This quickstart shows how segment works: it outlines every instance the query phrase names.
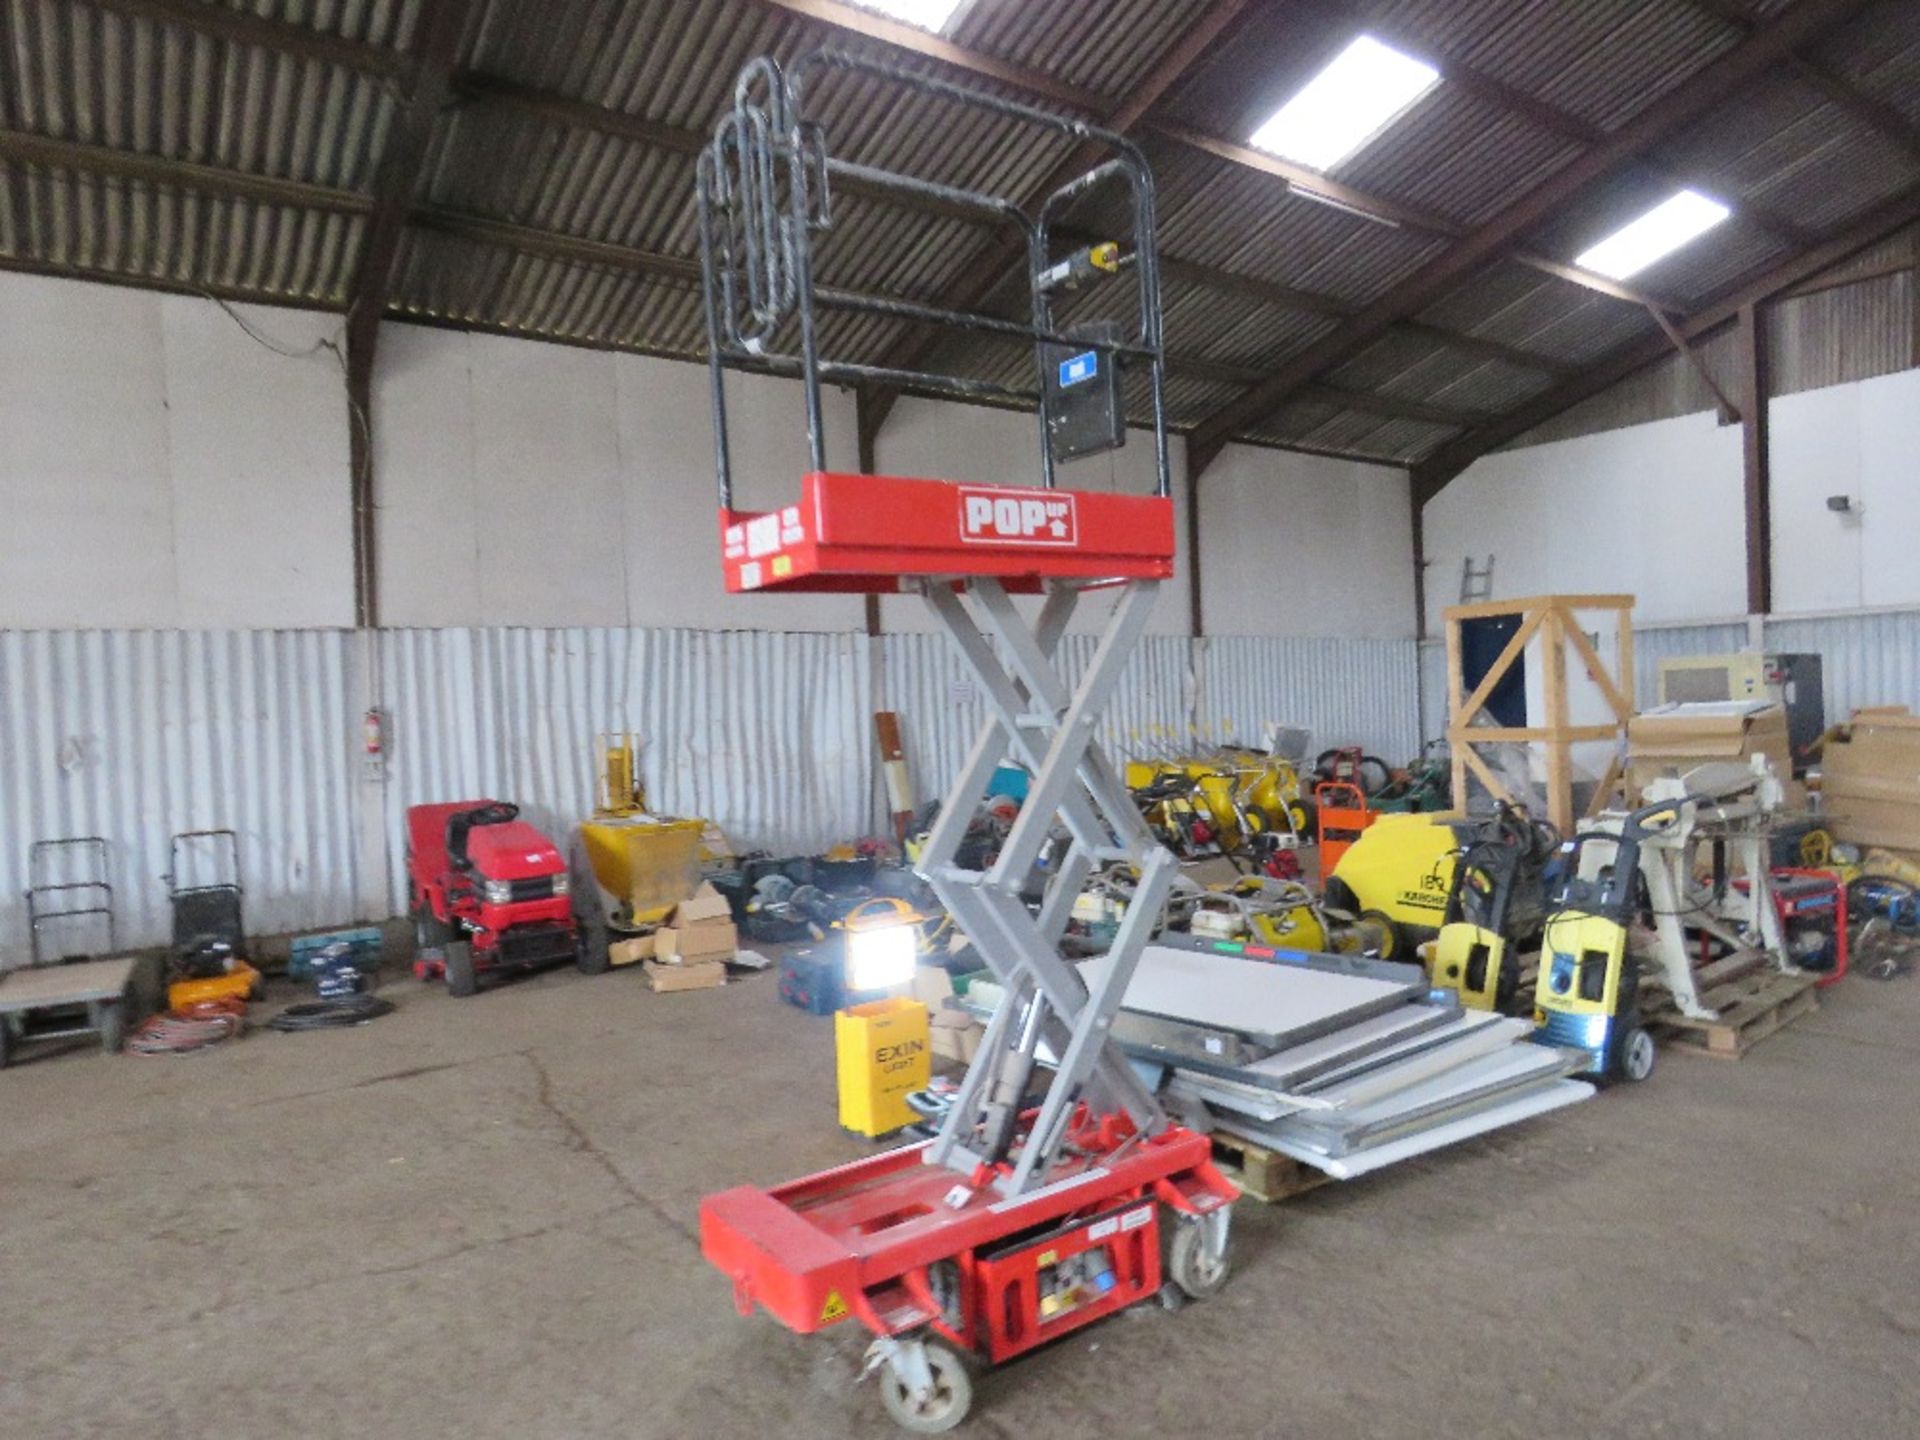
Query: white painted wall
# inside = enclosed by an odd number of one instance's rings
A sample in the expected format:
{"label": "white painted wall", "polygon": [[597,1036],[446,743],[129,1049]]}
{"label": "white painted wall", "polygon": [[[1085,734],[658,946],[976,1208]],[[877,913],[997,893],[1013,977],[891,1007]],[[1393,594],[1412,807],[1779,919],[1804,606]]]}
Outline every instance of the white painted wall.
{"label": "white painted wall", "polygon": [[1398,469],[1231,444],[1201,479],[1202,608],[1207,634],[1395,638],[1413,635],[1414,599],[1407,473]]}
{"label": "white painted wall", "polygon": [[[381,519],[381,613],[389,626],[598,625],[726,629],[849,630],[864,626],[861,601],[845,596],[729,597],[721,578],[706,370],[696,364],[392,323],[383,330],[375,381],[376,472]],[[799,386],[757,376],[728,379],[737,504],[769,506],[796,495],[806,459]],[[827,391],[830,463],[853,468],[856,441],[851,396]]]}
{"label": "white painted wall", "polygon": [[[1771,410],[1775,610],[1786,613],[1920,604],[1920,563],[1913,550],[1920,531],[1920,372],[1911,371],[1776,399]],[[1851,495],[1858,513],[1843,515],[1827,510],[1828,495]]]}
{"label": "white painted wall", "polygon": [[1631,593],[1637,595],[1636,618],[1643,622],[1740,614],[1745,604],[1740,430],[1719,426],[1713,414],[1700,414],[1489,455],[1460,475],[1425,508],[1427,606],[1436,628],[1441,610],[1459,600],[1463,559],[1471,555],[1477,567],[1494,557],[1494,595],[1499,599],[1547,593]]}
{"label": "white painted wall", "polygon": [[0,275],[0,514],[0,627],[333,627],[352,624],[348,425],[338,356],[317,345],[340,331],[336,316],[264,307],[232,308],[267,344],[248,335],[231,313],[208,301],[35,276]]}
{"label": "white painted wall", "polygon": [[[1425,515],[1429,614],[1458,599],[1462,557],[1495,555],[1495,595],[1510,597],[1553,591],[1626,591],[1638,596],[1637,620],[1667,622],[1739,616],[1745,607],[1741,431],[1704,413],[1494,454],[1476,463],[1429,504]],[[1771,405],[1774,613],[1782,615],[1920,604],[1920,569],[1911,552],[1920,523],[1920,370],[1775,398]],[[1827,510],[1828,495],[1853,496],[1858,513],[1844,516]]]}
{"label": "white painted wall", "polygon": [[[253,306],[239,312],[264,345],[214,302],[69,281],[0,275],[0,500],[11,520],[0,535],[0,627],[308,627],[352,624],[349,430],[335,340],[338,316]],[[844,631],[864,628],[859,596],[727,597],[719,575],[706,371],[698,365],[400,323],[383,328],[372,403],[381,620],[391,626],[612,626]],[[1400,471],[1231,447],[1203,482],[1202,525],[1211,634],[1403,636],[1411,630],[1405,478]],[[1019,485],[1038,482],[1035,425],[1030,416],[906,398],[880,436],[877,464],[885,473]],[[795,494],[806,460],[800,390],[794,381],[730,377],[736,486],[741,504],[771,506]],[[1147,493],[1153,482],[1152,446],[1137,430],[1121,451],[1063,468],[1072,487]],[[1183,441],[1172,441],[1179,556],[1151,627],[1162,635],[1189,632]],[[851,395],[826,392],[830,465],[854,469],[856,437]],[[929,629],[919,602],[889,597],[882,618],[888,630]],[[1082,607],[1078,628],[1097,628],[1109,603],[1096,595]]]}

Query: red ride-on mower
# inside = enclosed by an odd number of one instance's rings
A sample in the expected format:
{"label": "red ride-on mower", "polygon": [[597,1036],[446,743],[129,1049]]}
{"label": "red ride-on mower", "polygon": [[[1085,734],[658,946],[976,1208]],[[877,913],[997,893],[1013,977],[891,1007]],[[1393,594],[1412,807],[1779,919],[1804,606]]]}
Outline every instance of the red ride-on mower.
{"label": "red ride-on mower", "polygon": [[[419,979],[445,978],[450,995],[474,995],[481,975],[504,970],[526,970],[572,959],[585,974],[606,969],[607,952],[584,946],[572,905],[567,861],[547,835],[518,818],[518,806],[493,800],[417,805],[408,810],[408,869],[411,912],[421,955],[413,966]],[[437,949],[445,957],[436,961],[428,953]]]}

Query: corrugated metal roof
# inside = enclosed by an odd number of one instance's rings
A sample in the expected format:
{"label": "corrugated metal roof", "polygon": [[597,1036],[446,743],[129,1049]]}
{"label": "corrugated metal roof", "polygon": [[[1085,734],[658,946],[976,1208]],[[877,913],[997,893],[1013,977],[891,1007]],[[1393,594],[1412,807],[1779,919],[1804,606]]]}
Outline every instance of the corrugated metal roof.
{"label": "corrugated metal roof", "polygon": [[[205,0],[206,24],[159,22],[105,0],[0,0],[0,124],[16,132],[163,164],[96,176],[91,151],[0,160],[0,251],[31,266],[329,306],[343,305],[359,265],[376,176],[392,138],[425,0]],[[688,261],[694,252],[691,149],[726,107],[739,65],[763,52],[787,62],[824,42],[950,76],[947,68],[762,0],[480,0],[460,48],[462,82],[436,124],[415,201],[430,210]],[[1438,56],[1454,74],[1332,178],[1460,229],[1488,221],[1581,152],[1574,131],[1616,127],[1741,42],[1743,30],[1680,0],[1383,0],[1355,8],[1252,6],[1166,95],[1164,111],[1231,142],[1351,33],[1356,13],[1397,42]],[[1419,224],[1385,227],[1298,197],[1280,177],[1202,152],[1154,130],[1151,112],[1139,135],[1157,163],[1163,250],[1189,265],[1166,284],[1168,348],[1216,368],[1174,378],[1170,408],[1181,425],[1199,424],[1239,391],[1220,371],[1283,367],[1418,273],[1453,243]],[[1756,210],[1646,276],[1648,286],[1697,306],[1914,182],[1920,168],[1900,141],[1789,65],[1779,65],[1518,240],[1564,260],[1626,204],[1689,176]],[[529,335],[684,355],[701,347],[699,308],[685,282],[604,252],[517,249],[511,232],[466,239],[443,228],[408,230],[390,286],[394,311]],[[1213,12],[1211,0],[974,0],[951,38],[964,48],[1081,91],[1095,109],[1121,104]],[[1066,141],[837,72],[821,75],[812,95],[839,154],[1018,196],[1032,192],[1069,150]],[[1509,263],[1493,263],[1426,308],[1421,320],[1580,365],[1647,333],[1637,308]],[[978,252],[983,232],[963,222],[840,195],[837,228],[818,248],[825,283],[942,300]],[[1543,392],[1547,374],[1392,331],[1332,371],[1337,384],[1467,411],[1505,410]],[[1841,81],[1920,123],[1920,6],[1880,4],[1833,28],[1806,52]],[[1779,370],[1809,380],[1891,364],[1908,282],[1888,279],[1873,293],[1801,303],[1787,329],[1813,348]],[[1430,423],[1308,408],[1261,438],[1300,432],[1405,460],[1452,433]],[[836,314],[823,328],[852,359],[879,360],[908,332],[899,322]],[[312,188],[269,195],[163,165],[169,161]],[[988,345],[963,361],[969,371],[1026,381],[1020,358]],[[1877,327],[1863,347],[1810,338],[1815,319]],[[330,37],[325,54],[297,54],[301,36]],[[220,39],[220,17],[237,17],[246,35]],[[1310,304],[1283,304],[1274,287],[1308,293]],[[1018,95],[1013,81],[976,81]]]}

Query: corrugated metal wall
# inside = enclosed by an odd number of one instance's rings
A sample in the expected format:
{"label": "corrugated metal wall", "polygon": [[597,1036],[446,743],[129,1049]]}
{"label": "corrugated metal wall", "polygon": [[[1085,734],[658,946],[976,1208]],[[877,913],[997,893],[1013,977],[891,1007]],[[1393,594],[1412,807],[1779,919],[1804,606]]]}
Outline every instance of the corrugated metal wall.
{"label": "corrugated metal wall", "polygon": [[1767,649],[1786,653],[1813,652],[1823,655],[1823,687],[1828,723],[1844,720],[1855,708],[1901,703],[1920,713],[1920,610],[1797,619],[1770,619],[1765,627]]}
{"label": "corrugated metal wall", "polygon": [[1417,647],[1407,641],[1293,637],[1285,638],[1217,637],[1199,642],[1201,680],[1196,722],[1201,736],[1219,741],[1259,745],[1269,722],[1306,727],[1311,733],[1311,753],[1337,743],[1356,743],[1393,764],[1403,763],[1420,748]]}
{"label": "corrugated metal wall", "polygon": [[[23,950],[26,847],[35,839],[97,834],[108,838],[123,944],[165,940],[167,839],[176,830],[229,827],[241,834],[249,925],[261,934],[322,927],[402,904],[403,811],[417,801],[497,794],[520,801],[534,820],[563,834],[593,804],[595,734],[628,727],[648,738],[642,766],[656,805],[717,819],[744,845],[808,850],[872,830],[880,816],[870,724],[874,709],[899,710],[919,797],[936,797],[961,763],[985,711],[945,636],[586,629],[180,632],[136,631],[0,632],[0,951]],[[1270,721],[1309,727],[1316,747],[1350,740],[1396,762],[1444,727],[1444,658],[1440,645],[1401,641],[1151,637],[1135,658],[1107,720],[1104,739],[1120,755],[1151,753],[1187,740],[1257,742]],[[1866,704],[1920,704],[1920,611],[1769,620],[1766,646],[1824,655],[1829,718]],[[1660,657],[1741,649],[1748,635],[1741,623],[1637,631],[1638,698],[1650,704]],[[360,709],[372,702],[390,714],[386,784],[362,778]],[[1094,637],[1069,637],[1064,663],[1077,677],[1093,654]]]}
{"label": "corrugated metal wall", "polygon": [[383,631],[382,703],[391,716],[390,777],[384,793],[392,906],[404,909],[404,814],[422,801],[495,796],[519,802],[530,820],[562,835],[594,806],[597,734],[630,729],[644,739],[642,766],[651,802],[664,811],[713,817],[741,844],[785,850],[818,848],[866,831],[872,824],[871,696],[866,637],[856,635],[604,629],[461,629]]}
{"label": "corrugated metal wall", "polygon": [[93,835],[108,839],[121,943],[157,943],[167,935],[168,837],[191,829],[230,828],[239,833],[247,923],[261,934],[307,928],[354,915],[358,888],[354,751],[357,735],[351,667],[356,637],[338,631],[0,631],[0,951],[14,955],[26,946],[25,901],[27,847],[35,840]]}
{"label": "corrugated metal wall", "polygon": [[[518,801],[533,821],[562,834],[594,803],[596,734],[630,728],[646,738],[643,768],[653,802],[664,810],[714,817],[743,845],[805,851],[871,831],[880,820],[870,715],[878,708],[899,710],[919,798],[936,798],[959,767],[985,713],[981,697],[945,637],[581,628],[258,632],[10,632],[0,638],[0,945],[11,953],[24,944],[25,850],[34,838],[100,833],[111,840],[123,944],[164,941],[166,838],[176,829],[232,826],[242,835],[249,924],[261,934],[313,928],[404,908],[404,810],[414,802],[495,795]],[[1268,720],[1308,726],[1319,743],[1353,740],[1396,760],[1413,750],[1415,665],[1412,642],[1149,637],[1133,660],[1102,731],[1116,754],[1155,753],[1190,737],[1257,742]],[[373,703],[388,713],[385,783],[362,776],[360,712]],[[1094,654],[1095,636],[1068,637],[1063,664],[1076,679]]]}

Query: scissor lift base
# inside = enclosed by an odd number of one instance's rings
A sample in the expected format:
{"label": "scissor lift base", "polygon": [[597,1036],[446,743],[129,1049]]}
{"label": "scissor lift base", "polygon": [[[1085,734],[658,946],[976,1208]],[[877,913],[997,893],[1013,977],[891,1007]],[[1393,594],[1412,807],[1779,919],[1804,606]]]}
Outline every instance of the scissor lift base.
{"label": "scissor lift base", "polygon": [[[796,1333],[812,1333],[854,1316],[877,1336],[897,1336],[931,1328],[964,1349],[997,1363],[1158,1292],[1161,1281],[1159,1243],[1162,1205],[1191,1223],[1230,1206],[1236,1192],[1211,1163],[1209,1141],[1194,1132],[1172,1126],[1152,1137],[1118,1145],[1111,1160],[1093,1156],[1034,1192],[1008,1200],[989,1187],[969,1188],[949,1169],[925,1163],[925,1144],[908,1146],[766,1190],[742,1186],[705,1198],[700,1211],[702,1253],[733,1282],[736,1306],[746,1315],[758,1304]],[[1034,1273],[1051,1249],[1070,1259],[1074,1244],[1109,1248],[1113,1288],[1048,1320],[1039,1319]],[[1023,1238],[1044,1245],[1033,1255],[1019,1255]],[[1030,1288],[1008,1304],[1007,1289],[1024,1285]],[[1071,1239],[1082,1220],[1092,1236]]]}

